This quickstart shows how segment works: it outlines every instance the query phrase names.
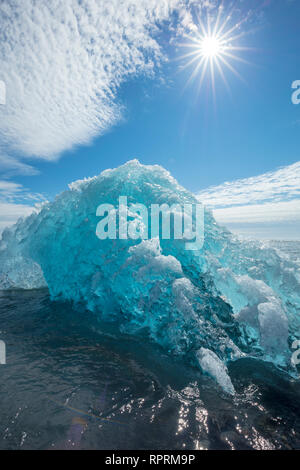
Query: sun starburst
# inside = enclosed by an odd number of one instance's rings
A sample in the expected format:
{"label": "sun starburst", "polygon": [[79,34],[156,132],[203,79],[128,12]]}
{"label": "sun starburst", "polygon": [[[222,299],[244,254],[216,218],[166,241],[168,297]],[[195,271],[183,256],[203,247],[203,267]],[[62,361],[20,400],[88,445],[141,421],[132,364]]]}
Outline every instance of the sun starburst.
{"label": "sun starburst", "polygon": [[194,24],[193,35],[187,35],[188,41],[185,42],[184,47],[191,51],[179,58],[187,60],[183,67],[184,68],[195,66],[188,80],[188,84],[200,74],[199,88],[200,88],[206,75],[210,70],[211,84],[215,95],[215,79],[216,71],[219,73],[228,89],[229,87],[224,71],[224,67],[228,69],[243,81],[243,78],[232,64],[231,62],[236,61],[243,62],[249,64],[248,62],[237,54],[241,51],[251,49],[247,47],[243,47],[238,44],[238,40],[245,34],[241,27],[246,18],[241,21],[237,22],[232,26],[229,26],[232,17],[231,13],[222,20],[223,9],[220,7],[214,21],[209,16],[205,25],[198,16],[197,26]]}

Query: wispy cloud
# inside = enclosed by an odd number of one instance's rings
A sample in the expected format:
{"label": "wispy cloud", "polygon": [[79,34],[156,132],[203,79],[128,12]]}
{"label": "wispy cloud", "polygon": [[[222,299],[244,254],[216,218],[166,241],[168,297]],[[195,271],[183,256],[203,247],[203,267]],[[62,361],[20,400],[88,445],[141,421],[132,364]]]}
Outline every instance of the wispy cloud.
{"label": "wispy cloud", "polygon": [[170,18],[171,12],[182,4],[180,0],[41,0],[8,0],[0,3],[0,60],[1,64],[0,79],[5,82],[7,90],[6,106],[0,107],[0,136],[8,147],[25,155],[48,159],[57,158],[61,152],[76,145],[90,142],[92,138],[104,132],[120,118],[121,110],[116,101],[116,91],[121,83],[130,76],[140,73],[153,73],[163,56],[158,43],[153,36],[159,23]]}
{"label": "wispy cloud", "polygon": [[262,223],[277,222],[279,223],[296,221],[300,222],[300,199],[295,199],[290,201],[258,204],[239,206],[235,206],[227,208],[217,209],[214,211],[215,215],[219,222],[230,224],[239,223]]}
{"label": "wispy cloud", "polygon": [[0,154],[0,173],[2,177],[9,178],[16,175],[35,175],[39,173],[37,169],[30,165],[21,161],[16,158],[9,156]]}
{"label": "wispy cloud", "polygon": [[[291,223],[299,231],[300,225],[300,162],[254,177],[224,183],[201,191],[198,195],[199,199],[207,206],[212,209],[217,221],[228,226],[232,229],[237,229],[242,225],[244,233],[246,225],[252,225],[251,229],[255,234],[255,228],[252,224],[264,225],[277,223],[278,224]],[[291,224],[286,230],[291,231]],[[261,228],[258,227],[261,234]]]}
{"label": "wispy cloud", "polygon": [[14,224],[19,218],[28,216],[36,209],[34,206],[24,205],[25,204],[3,203],[0,200],[0,234],[5,228],[10,226]]}
{"label": "wispy cloud", "polygon": [[12,198],[17,196],[21,193],[22,189],[22,185],[14,182],[2,180],[0,180],[0,198]]}
{"label": "wispy cloud", "polygon": [[6,104],[0,107],[0,224],[0,229],[32,211],[35,203],[44,199],[40,195],[32,194],[21,185],[7,180],[18,175],[33,175],[39,172],[24,159],[29,157],[55,160],[65,151],[77,145],[89,143],[94,137],[100,135],[116,123],[122,117],[122,104],[118,101],[117,92],[120,85],[129,78],[141,74],[154,75],[164,56],[155,37],[160,25],[166,20],[170,20],[174,11],[183,11],[192,0],[38,0],[8,0],[0,3],[0,82],[6,86]]}
{"label": "wispy cloud", "polygon": [[259,202],[276,202],[292,199],[296,197],[300,197],[300,162],[257,176],[244,179],[240,179],[232,182],[226,182],[218,186],[211,187],[199,192],[199,198],[207,205],[214,208],[246,204],[251,204]]}
{"label": "wispy cloud", "polygon": [[13,224],[21,217],[25,217],[37,209],[38,205],[45,201],[45,199],[43,195],[36,193],[32,193],[20,184],[15,182],[4,180],[0,180],[0,234],[4,228]]}

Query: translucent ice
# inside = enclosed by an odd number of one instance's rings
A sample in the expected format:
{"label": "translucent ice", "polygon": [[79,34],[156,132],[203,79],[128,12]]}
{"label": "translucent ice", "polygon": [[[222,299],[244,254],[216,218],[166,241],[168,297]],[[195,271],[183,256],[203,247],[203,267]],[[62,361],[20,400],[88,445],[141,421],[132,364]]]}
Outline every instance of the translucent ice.
{"label": "translucent ice", "polygon": [[205,348],[201,348],[196,354],[199,364],[203,371],[210,375],[211,377],[215,379],[218,384],[228,393],[234,395],[235,391],[230,378],[228,372],[226,365],[221,361],[215,353]]}
{"label": "translucent ice", "polygon": [[201,251],[187,251],[183,240],[168,240],[156,238],[148,240],[101,240],[95,235],[99,219],[95,213],[100,204],[118,205],[119,196],[127,196],[128,203],[157,204],[174,204],[197,203],[195,196],[183,188],[160,166],[145,166],[134,160],[114,170],[107,170],[97,177],[72,183],[69,190],[58,196],[54,202],[44,205],[38,213],[18,222],[14,227],[4,231],[0,245],[0,288],[37,288],[47,285],[52,299],[68,300],[94,313],[104,320],[115,322],[123,333],[146,335],[171,353],[181,355],[210,375],[226,390],[232,394],[233,389],[226,366],[229,361],[246,356],[269,361],[293,374],[289,344],[300,336],[300,301],[299,264],[281,256],[277,251],[263,246],[257,242],[241,242],[228,231],[218,226],[210,212],[205,211],[205,242]]}

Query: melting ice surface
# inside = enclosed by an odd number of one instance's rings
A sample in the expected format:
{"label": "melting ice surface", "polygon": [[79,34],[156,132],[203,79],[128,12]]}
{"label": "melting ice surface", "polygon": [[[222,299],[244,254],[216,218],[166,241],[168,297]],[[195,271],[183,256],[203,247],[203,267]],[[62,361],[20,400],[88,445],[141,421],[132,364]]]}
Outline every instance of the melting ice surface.
{"label": "melting ice surface", "polygon": [[145,166],[134,160],[114,170],[107,170],[96,177],[72,183],[69,190],[58,196],[54,202],[45,204],[41,210],[4,231],[0,245],[0,289],[18,288],[31,289],[47,286],[53,300],[72,301],[74,305],[95,313],[103,321],[116,323],[121,331],[128,334],[148,336],[171,354],[183,356],[186,361],[213,377],[226,392],[233,394],[234,388],[228,373],[227,364],[239,358],[250,357],[270,362],[294,376],[296,371],[291,362],[293,340],[299,338],[300,324],[300,264],[282,255],[276,250],[255,242],[240,241],[225,229],[218,226],[210,212],[205,211],[205,242],[201,251],[187,251],[184,240],[153,239],[149,240],[99,240],[95,234],[99,219],[95,213],[100,204],[111,204],[117,207],[119,196],[127,196],[129,203],[142,203],[148,207],[152,204],[197,203],[195,196],[183,188],[160,166]]}

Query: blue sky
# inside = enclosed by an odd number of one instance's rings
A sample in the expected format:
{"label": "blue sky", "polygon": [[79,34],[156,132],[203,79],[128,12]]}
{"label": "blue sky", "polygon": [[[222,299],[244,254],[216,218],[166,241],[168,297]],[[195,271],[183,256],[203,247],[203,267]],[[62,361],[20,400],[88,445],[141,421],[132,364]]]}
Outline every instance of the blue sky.
{"label": "blue sky", "polygon": [[[182,69],[187,60],[182,58],[190,37],[198,26],[196,12],[206,22],[207,6],[213,21],[218,11],[218,2],[166,0],[170,9],[161,8],[162,2],[125,0],[123,15],[118,17],[118,1],[111,1],[111,11],[105,11],[105,2],[99,1],[97,9],[91,0],[83,2],[68,0],[67,7],[60,9],[44,4],[44,19],[30,9],[32,0],[26,0],[14,8],[0,9],[0,22],[9,27],[12,35],[0,33],[0,57],[4,66],[0,71],[0,78],[7,86],[7,105],[0,108],[0,228],[31,209],[34,202],[52,198],[72,181],[97,174],[107,168],[115,167],[137,157],[142,163],[163,165],[185,187],[198,194],[214,210],[217,220],[241,234],[265,238],[300,238],[300,166],[299,162],[300,106],[291,104],[292,82],[300,78],[300,5],[298,1],[281,0],[224,2],[223,19],[232,11],[230,27],[242,20],[236,45],[250,48],[238,52],[238,56],[249,63],[228,59],[243,80],[224,66],[223,70],[229,86],[229,92],[218,72],[215,78],[215,99],[212,92],[212,77],[207,73],[199,92],[201,70],[192,82],[186,85],[196,65]],[[101,25],[109,34],[100,33]],[[24,35],[19,34],[20,27],[24,29]]]}

